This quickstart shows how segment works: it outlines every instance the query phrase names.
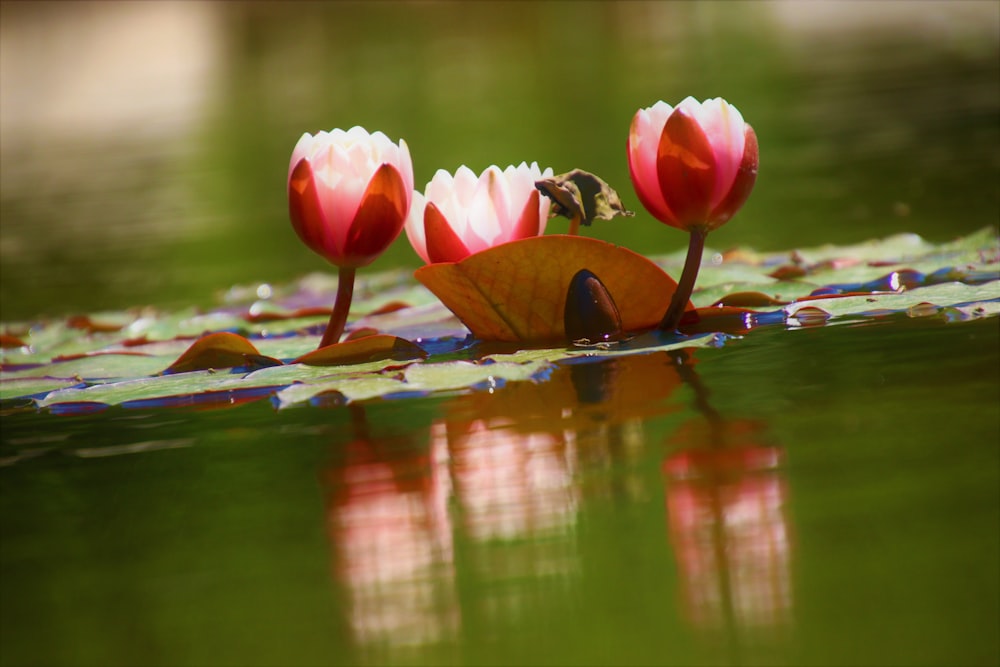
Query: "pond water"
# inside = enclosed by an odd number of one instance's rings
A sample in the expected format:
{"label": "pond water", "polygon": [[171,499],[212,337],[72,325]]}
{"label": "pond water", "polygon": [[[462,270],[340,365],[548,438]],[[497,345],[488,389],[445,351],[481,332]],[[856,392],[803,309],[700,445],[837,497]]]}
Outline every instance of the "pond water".
{"label": "pond water", "polygon": [[[515,382],[489,389],[276,410],[267,399],[218,409],[110,409],[80,416],[5,409],[0,437],[0,665],[614,664],[966,665],[1000,663],[1000,331],[996,317],[967,321],[899,315],[814,327],[763,326],[720,347],[563,362],[542,382]],[[995,3],[743,3],[539,3],[283,5],[231,3],[2,4],[0,301],[4,323],[149,304],[164,308],[211,303],[232,284],[281,283],[324,266],[296,240],[286,217],[287,156],[301,132],[361,124],[409,142],[419,188],[437,170],[536,160],[558,172],[580,167],[605,177],[637,216],[586,232],[650,254],[680,250],[686,239],[649,219],[631,192],[624,150],[630,116],[656,100],[723,95],[738,106],[760,136],[762,174],[745,211],[708,241],[719,249],[742,245],[770,251],[914,231],[938,243],[998,222],[1000,210],[1000,6]],[[372,269],[417,265],[402,239]]]}
{"label": "pond water", "polygon": [[2,650],[5,664],[797,664],[995,664],[1000,620],[1000,437],[997,320],[950,323],[891,318],[877,324],[805,328],[765,327],[721,348],[633,356],[560,366],[545,383],[517,383],[464,395],[385,400],[349,407],[274,410],[266,400],[218,411],[110,409],[92,416],[13,414],[4,417],[0,495],[3,542]]}

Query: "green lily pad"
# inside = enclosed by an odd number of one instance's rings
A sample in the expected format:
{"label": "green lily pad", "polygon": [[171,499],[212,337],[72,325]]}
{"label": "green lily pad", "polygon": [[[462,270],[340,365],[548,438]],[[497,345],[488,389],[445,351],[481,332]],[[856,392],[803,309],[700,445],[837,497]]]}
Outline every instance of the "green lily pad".
{"label": "green lily pad", "polygon": [[[584,356],[624,356],[723,344],[731,338],[710,333],[685,338],[651,331],[618,343],[587,347],[514,348],[507,352],[474,344],[463,324],[406,271],[396,270],[359,276],[347,331],[370,329],[417,344],[428,352],[427,358],[346,363],[323,367],[290,362],[316,350],[336,289],[336,276],[314,273],[287,285],[256,285],[229,289],[216,309],[164,312],[149,308],[95,313],[30,322],[0,323],[0,330],[12,343],[0,348],[0,400],[31,401],[40,408],[117,405],[191,397],[191,403],[215,397],[224,402],[272,397],[278,407],[299,405],[327,395],[339,402],[442,392],[462,392],[503,382],[544,382],[548,369]],[[761,293],[760,322],[792,327],[881,318],[888,313],[955,322],[1000,315],[1000,247],[995,230],[988,229],[938,246],[908,233],[852,246],[826,246],[763,254],[749,249],[707,251],[692,301],[703,308],[739,291]],[[194,370],[163,376],[159,375],[206,333],[224,338],[241,337],[260,355],[284,364],[252,371]],[[684,252],[652,259],[678,276]],[[779,280],[768,275],[783,265],[798,267],[795,280]],[[768,303],[765,296],[788,303],[784,306]]]}
{"label": "green lily pad", "polygon": [[790,316],[794,316],[801,309],[806,307],[819,309],[834,317],[855,316],[877,311],[888,311],[901,312],[921,304],[930,304],[936,306],[947,306],[977,302],[987,302],[991,300],[1000,300],[1000,281],[993,281],[982,285],[967,285],[959,283],[949,283],[919,288],[897,293],[887,293],[856,296],[844,296],[795,302],[784,307],[785,312]]}

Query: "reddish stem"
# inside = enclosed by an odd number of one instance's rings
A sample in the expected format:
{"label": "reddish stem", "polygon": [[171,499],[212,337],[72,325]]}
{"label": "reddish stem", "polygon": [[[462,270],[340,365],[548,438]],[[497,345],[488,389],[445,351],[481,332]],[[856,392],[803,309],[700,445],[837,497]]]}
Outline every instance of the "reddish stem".
{"label": "reddish stem", "polygon": [[669,306],[659,326],[660,330],[676,331],[684,312],[693,290],[699,270],[707,236],[707,229],[695,228],[690,233],[689,246],[680,281]]}
{"label": "reddish stem", "polygon": [[581,221],[581,216],[578,214],[574,215],[570,222],[568,230],[568,235],[578,235]]}
{"label": "reddish stem", "polygon": [[338,271],[338,288],[333,311],[319,346],[321,348],[338,342],[343,332],[351,305],[356,272],[355,268],[340,267]]}

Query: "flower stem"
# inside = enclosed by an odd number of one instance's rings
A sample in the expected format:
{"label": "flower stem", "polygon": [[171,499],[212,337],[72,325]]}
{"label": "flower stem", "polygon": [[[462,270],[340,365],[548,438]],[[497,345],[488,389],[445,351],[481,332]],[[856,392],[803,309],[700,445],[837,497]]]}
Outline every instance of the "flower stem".
{"label": "flower stem", "polygon": [[352,301],[356,270],[352,267],[340,267],[338,271],[338,288],[334,306],[332,313],[319,347],[321,348],[338,342],[343,332]]}
{"label": "flower stem", "polygon": [[579,231],[579,227],[581,222],[581,217],[578,213],[571,218],[568,230],[568,235],[578,235]]}
{"label": "flower stem", "polygon": [[669,306],[659,326],[660,330],[675,331],[680,321],[693,290],[699,270],[708,232],[704,229],[696,228],[691,230],[688,250],[680,281]]}

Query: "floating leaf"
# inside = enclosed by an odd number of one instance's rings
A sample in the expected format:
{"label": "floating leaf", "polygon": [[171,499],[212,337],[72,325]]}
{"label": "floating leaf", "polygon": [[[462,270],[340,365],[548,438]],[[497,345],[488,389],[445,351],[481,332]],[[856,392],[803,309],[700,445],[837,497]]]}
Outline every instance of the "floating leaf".
{"label": "floating leaf", "polygon": [[96,321],[89,316],[85,315],[76,315],[68,317],[66,323],[70,328],[79,329],[92,333],[99,332],[116,332],[130,322],[120,322]]}
{"label": "floating leaf", "polygon": [[459,262],[431,264],[417,270],[414,276],[430,289],[481,340],[513,342],[553,342],[566,340],[563,318],[567,291],[574,276],[584,268],[600,278],[619,309],[624,331],[635,331],[656,326],[676,288],[676,282],[653,262],[625,248],[585,237],[561,235],[549,235],[506,243],[469,256]]}
{"label": "floating leaf", "polygon": [[408,366],[399,377],[388,377],[384,375],[353,376],[349,375],[340,376],[328,381],[293,385],[279,392],[277,398],[280,408],[311,400],[315,397],[332,392],[340,394],[348,401],[366,400],[391,394],[408,393],[426,394],[438,391],[450,391],[469,388],[478,384],[486,384],[493,387],[508,381],[514,382],[532,380],[549,365],[545,361],[535,360],[520,363],[510,362],[483,364],[461,361],[415,364]]}
{"label": "floating leaf", "polygon": [[29,377],[11,379],[5,378],[0,379],[0,400],[17,397],[43,394],[55,390],[80,385],[80,380],[73,378]]}
{"label": "floating leaf", "polygon": [[410,341],[394,336],[382,334],[367,335],[355,340],[350,340],[326,346],[297,358],[294,362],[314,366],[330,366],[352,364],[388,359],[403,361],[427,357],[425,350]]}
{"label": "floating leaf", "polygon": [[288,312],[277,312],[257,309],[257,310],[251,309],[244,317],[248,322],[255,323],[271,322],[294,319],[318,317],[330,317],[331,308],[315,307],[309,307],[307,308],[301,308]]}
{"label": "floating leaf", "polygon": [[318,384],[298,384],[287,387],[276,394],[279,409],[308,401],[316,397],[334,392],[342,395],[346,401],[361,401],[403,391],[407,388],[405,384],[401,379],[379,376],[363,376],[361,377],[344,377],[330,382]]}
{"label": "floating leaf", "polygon": [[17,348],[25,346],[27,344],[19,337],[7,334],[0,334],[0,348]]}
{"label": "floating leaf", "polygon": [[83,403],[113,405],[132,402],[181,397],[211,392],[242,391],[257,387],[272,387],[276,392],[279,388],[265,378],[255,381],[236,374],[216,373],[205,369],[170,375],[141,378],[80,388],[69,388],[53,391],[37,402],[40,408],[62,404]]}
{"label": "floating leaf", "polygon": [[276,365],[281,365],[282,361],[261,355],[255,346],[242,336],[227,332],[220,332],[206,335],[199,339],[186,350],[177,360],[164,370],[164,374],[181,373],[200,370],[240,367],[257,368]]}
{"label": "floating leaf", "polygon": [[789,264],[777,268],[766,275],[780,281],[786,281],[798,279],[806,276],[808,272],[806,268],[800,265],[793,264]]}
{"label": "floating leaf", "polygon": [[951,306],[977,302],[987,302],[993,300],[1000,300],[1000,281],[994,281],[981,285],[968,285],[960,283],[949,283],[918,288],[898,293],[868,294],[853,296],[843,296],[837,295],[820,299],[801,300],[785,306],[784,310],[789,316],[793,316],[806,307],[818,308],[832,316],[861,315],[878,310],[903,312],[914,306],[924,303],[940,306]]}
{"label": "floating leaf", "polygon": [[[394,398],[420,393],[473,389],[503,382],[504,366],[528,374],[528,382],[509,382],[526,396],[544,397],[563,366],[588,367],[589,358],[655,356],[681,348],[724,345],[731,337],[717,332],[741,333],[760,325],[817,326],[849,320],[873,321],[890,314],[953,322],[1000,316],[1000,248],[995,231],[987,229],[954,242],[934,246],[909,234],[853,246],[831,246],[780,253],[760,253],[747,249],[707,254],[692,301],[701,306],[717,303],[735,308],[690,310],[683,337],[653,330],[616,342],[584,347],[567,345],[561,337],[553,338],[558,347],[497,353],[503,344],[475,342],[454,315],[426,288],[401,271],[365,274],[357,287],[349,331],[375,330],[418,342],[430,358],[403,361],[389,360],[323,367],[292,364],[265,367],[249,373],[198,371],[163,376],[159,373],[181,357],[205,332],[229,333],[249,344],[240,353],[257,350],[267,363],[295,359],[316,349],[336,284],[336,277],[314,274],[286,286],[260,286],[232,293],[217,309],[203,311],[192,308],[169,312],[148,309],[87,314],[90,321],[110,330],[76,329],[64,317],[0,324],[12,347],[0,347],[0,396],[5,414],[42,405],[57,414],[79,414],[108,407],[222,406],[272,396],[280,390],[312,395],[311,402],[341,403],[375,397]],[[531,303],[541,269],[529,254],[524,258],[530,279],[507,273],[508,266],[493,267],[493,273]],[[606,286],[626,322],[636,299],[620,299],[614,282],[622,268],[610,271],[588,267]],[[808,276],[792,282],[779,282],[764,275],[793,258],[811,270]],[[244,316],[251,312],[285,314],[322,307],[324,315],[249,323]],[[680,269],[685,253],[655,258],[659,266]],[[774,311],[760,296],[790,303]],[[580,239],[556,244],[559,249],[589,243]],[[552,321],[561,322],[564,312],[557,303]],[[646,380],[636,379],[637,392],[646,391]],[[479,359],[448,366],[457,357]],[[530,376],[531,363],[538,363],[538,375]],[[654,325],[661,314],[659,306],[652,313]],[[246,365],[248,360],[237,356],[234,363]],[[575,271],[566,269],[567,286]],[[658,296],[650,285],[646,295]]]}
{"label": "floating leaf", "polygon": [[5,370],[2,374],[3,379],[10,379],[45,376],[59,378],[78,378],[89,381],[115,379],[126,377],[138,377],[158,374],[170,360],[163,357],[108,354],[103,354],[73,359],[68,361],[54,362],[40,366],[12,371]]}
{"label": "floating leaf", "polygon": [[712,306],[717,307],[721,306],[743,308],[757,308],[786,305],[788,302],[777,299],[763,293],[754,291],[756,292],[738,292],[732,293],[716,301]]}

